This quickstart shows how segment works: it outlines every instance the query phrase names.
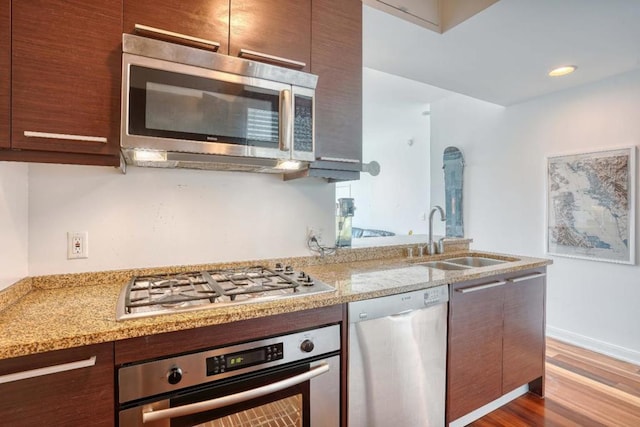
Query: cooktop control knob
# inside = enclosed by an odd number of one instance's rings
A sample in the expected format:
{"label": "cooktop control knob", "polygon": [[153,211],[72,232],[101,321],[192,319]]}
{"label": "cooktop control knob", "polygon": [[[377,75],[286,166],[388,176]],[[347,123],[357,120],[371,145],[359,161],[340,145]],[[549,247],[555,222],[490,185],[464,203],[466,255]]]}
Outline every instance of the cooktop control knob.
{"label": "cooktop control knob", "polygon": [[289,265],[288,264],[285,268],[285,274],[293,274],[294,272],[293,267]]}
{"label": "cooktop control knob", "polygon": [[307,274],[303,272],[300,272],[298,277],[298,281],[304,286],[310,286],[314,285],[313,279]]}
{"label": "cooktop control knob", "polygon": [[283,267],[281,263],[276,263],[275,266],[275,271],[277,272],[281,272],[283,271]]}
{"label": "cooktop control knob", "polygon": [[168,383],[174,385],[179,383],[182,379],[182,374],[183,374],[182,370],[178,367],[173,367],[168,371],[167,375],[167,379]]}
{"label": "cooktop control knob", "polygon": [[300,345],[300,349],[304,352],[308,353],[314,350],[314,344],[312,340],[306,339]]}

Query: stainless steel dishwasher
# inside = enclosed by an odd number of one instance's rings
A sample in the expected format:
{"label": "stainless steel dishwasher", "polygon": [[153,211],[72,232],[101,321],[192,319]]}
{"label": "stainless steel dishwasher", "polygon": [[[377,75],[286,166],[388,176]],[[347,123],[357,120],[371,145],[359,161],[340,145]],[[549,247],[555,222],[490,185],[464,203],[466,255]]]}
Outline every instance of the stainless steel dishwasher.
{"label": "stainless steel dishwasher", "polygon": [[348,411],[350,427],[416,427],[421,426],[440,427],[445,425],[446,349],[448,286],[444,285],[423,290],[349,303],[348,307],[349,325],[349,399]]}

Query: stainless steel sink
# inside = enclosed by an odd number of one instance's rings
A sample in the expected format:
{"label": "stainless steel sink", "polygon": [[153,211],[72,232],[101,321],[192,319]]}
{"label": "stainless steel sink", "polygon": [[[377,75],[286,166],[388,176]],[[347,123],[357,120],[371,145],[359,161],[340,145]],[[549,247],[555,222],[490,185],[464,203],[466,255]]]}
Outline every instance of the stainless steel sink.
{"label": "stainless steel sink", "polygon": [[465,257],[460,257],[448,259],[443,260],[447,263],[451,263],[463,266],[470,267],[483,267],[501,264],[508,261],[489,258],[484,257],[468,256]]}
{"label": "stainless steel sink", "polygon": [[432,268],[443,270],[464,270],[470,267],[461,265],[449,263],[441,261],[431,261],[429,262],[421,262],[417,264]]}
{"label": "stainless steel sink", "polygon": [[437,261],[415,262],[417,264],[436,269],[452,271],[465,270],[475,268],[491,266],[505,263],[511,261],[518,261],[515,259],[504,260],[480,256],[465,256],[461,257],[449,258]]}

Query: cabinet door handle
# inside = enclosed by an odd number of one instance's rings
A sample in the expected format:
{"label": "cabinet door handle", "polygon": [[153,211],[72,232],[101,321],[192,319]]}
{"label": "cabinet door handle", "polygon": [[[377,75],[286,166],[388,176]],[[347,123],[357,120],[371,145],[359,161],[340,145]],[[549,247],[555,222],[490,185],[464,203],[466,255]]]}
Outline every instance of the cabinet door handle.
{"label": "cabinet door handle", "polygon": [[0,384],[8,383],[47,375],[94,366],[96,362],[96,356],[89,357],[89,359],[51,366],[25,371],[0,376]]}
{"label": "cabinet door handle", "polygon": [[200,413],[214,409],[221,408],[273,393],[307,381],[330,370],[329,363],[323,362],[317,366],[306,372],[283,380],[256,388],[233,394],[200,402],[164,409],[146,412],[143,413],[142,418],[144,424],[165,419]]}
{"label": "cabinet door handle", "polygon": [[488,283],[480,285],[468,287],[466,288],[460,288],[456,289],[456,292],[462,293],[464,294],[478,291],[495,287],[502,286],[506,284],[506,281],[496,281],[494,282]]}
{"label": "cabinet door handle", "polygon": [[546,276],[546,274],[544,273],[535,273],[533,274],[516,278],[512,279],[508,279],[508,281],[513,283],[517,283],[529,280]]}
{"label": "cabinet door handle", "polygon": [[180,40],[199,44],[200,45],[205,45],[212,49],[213,51],[217,51],[220,47],[220,43],[210,40],[165,30],[140,24],[135,24],[134,28],[136,32],[150,33],[155,35],[159,35]]}
{"label": "cabinet door handle", "polygon": [[108,142],[107,138],[103,137],[88,136],[80,135],[67,134],[53,133],[40,132],[30,131],[24,131],[23,133],[25,137],[34,138],[56,139],[65,140],[69,140],[91,142],[107,143]]}
{"label": "cabinet door handle", "polygon": [[266,61],[280,64],[296,68],[304,68],[306,65],[306,63],[264,53],[246,49],[240,49],[238,56],[242,58],[249,59],[253,58],[260,59]]}

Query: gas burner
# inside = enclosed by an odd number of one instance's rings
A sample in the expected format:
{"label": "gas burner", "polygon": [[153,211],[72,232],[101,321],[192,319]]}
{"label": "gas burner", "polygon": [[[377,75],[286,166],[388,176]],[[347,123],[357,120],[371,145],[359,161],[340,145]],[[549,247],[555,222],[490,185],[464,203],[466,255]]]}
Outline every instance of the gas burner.
{"label": "gas burner", "polygon": [[133,277],[121,293],[118,303],[117,320],[208,308],[302,296],[334,291],[333,287],[313,279],[307,274],[301,271],[296,271],[290,266],[279,263],[272,269],[261,266],[244,267],[173,274],[141,276]]}

